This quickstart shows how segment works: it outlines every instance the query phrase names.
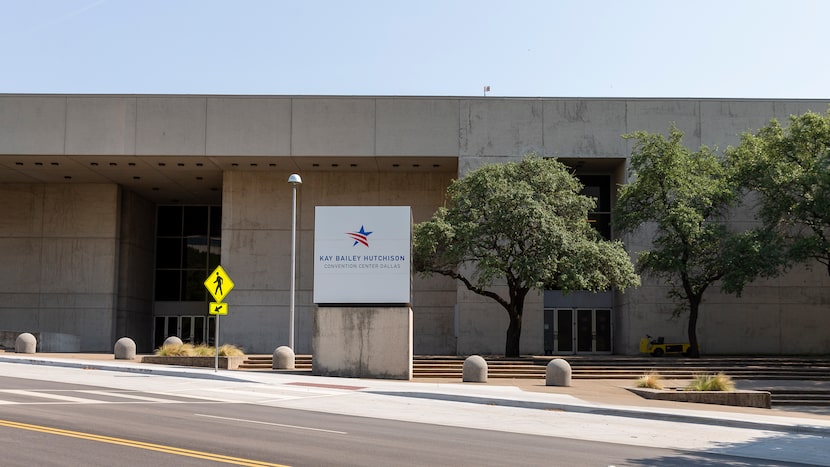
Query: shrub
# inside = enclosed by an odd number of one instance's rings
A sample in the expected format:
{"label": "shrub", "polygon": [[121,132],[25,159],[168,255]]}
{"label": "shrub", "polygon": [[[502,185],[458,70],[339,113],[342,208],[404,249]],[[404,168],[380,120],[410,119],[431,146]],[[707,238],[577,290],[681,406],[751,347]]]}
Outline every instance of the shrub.
{"label": "shrub", "polygon": [[699,391],[734,391],[734,384],[730,377],[721,372],[716,374],[703,374],[695,375],[695,378],[686,386],[686,390]]}
{"label": "shrub", "polygon": [[[156,350],[155,354],[159,356],[181,356],[185,357],[196,356],[215,356],[215,347],[202,344],[196,346],[186,343],[180,345],[176,344],[163,346]],[[225,344],[219,347],[219,356],[245,356],[244,352],[239,348],[234,345],[229,344]]]}
{"label": "shrub", "polygon": [[165,345],[156,350],[155,354],[161,356],[193,356],[195,353],[193,345],[185,343],[183,344],[171,344]]}
{"label": "shrub", "polygon": [[656,372],[652,371],[646,374],[645,374],[638,379],[636,383],[636,387],[643,388],[655,389],[660,390],[664,389],[662,382],[662,377]]}
{"label": "shrub", "polygon": [[243,356],[245,355],[242,349],[239,348],[234,345],[230,344],[225,344],[220,346],[219,351],[219,356]]}
{"label": "shrub", "polygon": [[194,356],[203,356],[207,357],[215,355],[215,347],[210,347],[204,344],[199,345],[194,347]]}

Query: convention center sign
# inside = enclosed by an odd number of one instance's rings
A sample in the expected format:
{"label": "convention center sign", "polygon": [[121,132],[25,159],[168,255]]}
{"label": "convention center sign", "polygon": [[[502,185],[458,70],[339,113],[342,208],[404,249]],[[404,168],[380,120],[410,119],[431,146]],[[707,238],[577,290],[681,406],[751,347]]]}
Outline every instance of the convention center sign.
{"label": "convention center sign", "polygon": [[314,285],[313,294],[314,302],[320,305],[380,304],[389,305],[411,305],[411,257],[412,220],[411,207],[404,206],[316,206],[315,211]]}

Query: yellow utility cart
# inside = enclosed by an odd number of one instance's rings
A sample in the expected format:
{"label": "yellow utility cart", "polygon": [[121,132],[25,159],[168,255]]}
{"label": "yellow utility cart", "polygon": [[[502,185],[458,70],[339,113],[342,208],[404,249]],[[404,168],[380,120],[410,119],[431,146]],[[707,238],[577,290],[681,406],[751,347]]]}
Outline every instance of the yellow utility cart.
{"label": "yellow utility cart", "polygon": [[648,335],[640,340],[640,353],[649,354],[656,357],[660,357],[666,355],[688,355],[688,351],[690,347],[690,343],[666,343],[664,337],[653,338],[649,335]]}

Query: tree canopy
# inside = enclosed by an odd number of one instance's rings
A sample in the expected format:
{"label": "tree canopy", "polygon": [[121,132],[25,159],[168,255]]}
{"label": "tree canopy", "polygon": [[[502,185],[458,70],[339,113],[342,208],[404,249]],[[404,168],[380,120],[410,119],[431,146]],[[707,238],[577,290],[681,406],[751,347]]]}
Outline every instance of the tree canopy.
{"label": "tree canopy", "polygon": [[786,128],[774,120],[754,134],[748,133],[744,134],[739,145],[728,151],[730,161],[734,166],[746,187],[760,195],[759,217],[765,225],[777,233],[785,251],[782,263],[805,262],[814,259],[825,265],[830,276],[830,111],[825,115],[809,112],[798,116],[791,116]]}
{"label": "tree canopy", "polygon": [[740,199],[740,189],[724,161],[713,151],[705,147],[693,152],[682,145],[683,134],[673,126],[667,139],[663,135],[638,132],[625,136],[636,141],[630,161],[631,182],[621,188],[613,216],[613,225],[621,232],[653,229],[652,247],[640,253],[637,259],[637,270],[665,280],[669,287],[669,295],[678,302],[678,312],[689,310],[688,333],[691,357],[699,355],[696,327],[704,292],[713,284],[719,281],[723,291],[739,294],[746,283],[761,274],[771,274],[775,267],[775,260],[762,254],[769,236],[762,230],[733,231],[728,224],[728,212]]}
{"label": "tree canopy", "polygon": [[[594,199],[579,194],[582,186],[565,165],[555,160],[528,155],[519,162],[485,165],[454,181],[447,190],[448,207],[439,208],[430,220],[417,224],[414,229],[413,262],[416,270],[425,274],[440,274],[459,280],[471,291],[494,300],[507,310],[510,322],[506,335],[505,356],[519,356],[523,306],[528,292],[533,289],[545,289],[601,291],[614,287],[622,289],[640,284],[628,255],[620,242],[604,240],[588,223],[588,213],[595,205]],[[507,285],[507,295],[498,292],[497,284]]]}

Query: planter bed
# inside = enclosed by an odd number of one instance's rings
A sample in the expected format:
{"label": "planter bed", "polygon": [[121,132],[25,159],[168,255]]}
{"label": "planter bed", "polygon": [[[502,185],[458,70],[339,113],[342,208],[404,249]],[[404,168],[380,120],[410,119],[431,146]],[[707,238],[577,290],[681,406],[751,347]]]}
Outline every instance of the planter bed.
{"label": "planter bed", "polygon": [[[215,368],[216,363],[216,357],[212,356],[198,357],[172,356],[144,356],[141,361],[145,363],[186,366]],[[244,356],[235,356],[229,357],[219,356],[218,363],[219,368],[226,369],[235,370],[242,364],[246,357]]]}
{"label": "planter bed", "polygon": [[661,390],[644,388],[626,388],[630,391],[646,399],[713,404],[744,407],[771,408],[771,393],[766,391],[739,390],[729,391],[690,391],[682,389],[665,389]]}

